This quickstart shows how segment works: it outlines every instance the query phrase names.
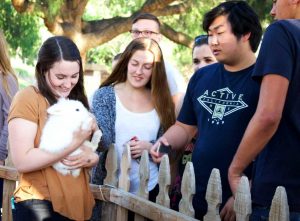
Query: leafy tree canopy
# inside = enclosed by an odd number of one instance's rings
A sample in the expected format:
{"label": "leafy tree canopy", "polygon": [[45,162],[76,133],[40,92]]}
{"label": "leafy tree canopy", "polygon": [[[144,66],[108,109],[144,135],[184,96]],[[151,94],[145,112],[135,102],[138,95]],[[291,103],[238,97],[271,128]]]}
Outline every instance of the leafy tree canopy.
{"label": "leafy tree canopy", "polygon": [[[11,5],[22,14],[17,14],[7,0],[0,4],[1,8],[8,7],[5,11],[5,21],[1,15],[0,22],[2,29],[4,29],[9,42],[18,54],[23,57],[30,58],[36,56],[36,49],[40,42],[38,36],[40,25],[38,17],[42,19],[47,29],[54,35],[64,35],[72,38],[81,51],[83,58],[87,58],[87,62],[92,62],[104,64],[110,64],[112,57],[122,49],[131,39],[128,32],[130,30],[132,17],[141,12],[147,12],[155,14],[162,22],[162,33],[164,36],[177,44],[174,46],[173,55],[178,62],[180,67],[191,63],[191,49],[193,42],[193,38],[199,34],[203,33],[201,25],[204,13],[223,1],[221,0],[152,0],[49,0],[11,0]],[[255,8],[262,21],[267,21],[268,17],[271,1],[267,0],[248,0],[249,4]],[[16,22],[8,19],[12,17],[22,16],[22,19]],[[25,36],[29,36],[28,40],[25,41]],[[16,38],[13,36],[22,36],[22,38]]]}
{"label": "leafy tree canopy", "polygon": [[21,14],[16,11],[12,5],[9,0],[2,0],[0,3],[0,27],[4,33],[6,39],[10,46],[11,52],[12,55],[16,55],[23,59],[27,63],[32,64],[36,57],[37,51],[39,47],[41,42],[39,32],[41,25],[41,21],[38,17],[27,14]]}

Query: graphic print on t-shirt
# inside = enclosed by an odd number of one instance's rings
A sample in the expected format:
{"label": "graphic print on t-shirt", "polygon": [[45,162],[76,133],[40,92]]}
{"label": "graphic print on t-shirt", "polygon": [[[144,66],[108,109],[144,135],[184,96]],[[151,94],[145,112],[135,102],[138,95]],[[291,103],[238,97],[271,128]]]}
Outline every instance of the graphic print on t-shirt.
{"label": "graphic print on t-shirt", "polygon": [[224,117],[237,111],[244,108],[248,107],[248,105],[242,100],[243,96],[243,94],[236,94],[231,91],[228,87],[214,91],[212,91],[206,90],[203,95],[202,95],[197,99],[200,104],[211,114],[211,119],[207,119],[213,124],[224,124]]}

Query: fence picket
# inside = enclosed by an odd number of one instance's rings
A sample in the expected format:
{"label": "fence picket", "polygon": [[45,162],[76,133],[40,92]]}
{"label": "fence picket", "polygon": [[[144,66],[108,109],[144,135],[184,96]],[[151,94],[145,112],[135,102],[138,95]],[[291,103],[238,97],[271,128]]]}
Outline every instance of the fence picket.
{"label": "fence picket", "polygon": [[182,199],[180,200],[179,207],[179,212],[180,212],[189,216],[193,217],[195,216],[195,212],[192,204],[192,200],[196,190],[195,183],[195,177],[194,168],[192,162],[188,162],[185,167],[185,169],[183,175],[181,187]]}
{"label": "fence picket", "polygon": [[114,144],[111,144],[108,151],[105,164],[105,169],[106,167],[107,173],[106,177],[104,180],[104,184],[112,185],[113,186],[117,187],[118,185],[118,159],[117,152],[115,149],[115,148]]}
{"label": "fence picket", "polygon": [[168,195],[171,180],[170,173],[169,157],[166,153],[162,158],[160,165],[159,172],[159,176],[158,180],[159,184],[159,192],[157,197],[156,198],[156,203],[160,205],[164,206],[168,208],[170,207],[170,202],[169,193]]}
{"label": "fence picket", "polygon": [[[3,181],[3,192],[2,211],[2,216],[3,216],[2,220],[11,221],[13,220],[11,206],[11,198],[15,189],[16,185],[16,181],[5,179]],[[8,156],[5,162],[5,165],[13,168],[14,166],[12,162],[10,153],[11,152],[9,151]],[[9,149],[10,150],[9,145],[8,143],[7,145],[8,151]]]}
{"label": "fence picket", "polygon": [[242,177],[238,186],[238,188],[235,197],[234,206],[234,210],[236,214],[236,221],[249,221],[249,218],[252,211],[251,204],[251,198],[249,182],[247,177],[246,176],[242,176]]}
{"label": "fence picket", "polygon": [[[139,186],[138,193],[137,195],[145,199],[148,199],[149,194],[148,189],[148,184],[150,171],[149,164],[149,154],[147,150],[144,150],[140,161],[140,165],[139,172],[140,182]],[[135,216],[135,221],[146,221],[147,219],[140,215],[136,213]],[[145,212],[147,212],[147,209],[145,209]]]}
{"label": "fence picket", "polygon": [[[130,184],[130,180],[129,173],[131,166],[131,157],[130,146],[127,144],[126,143],[122,157],[120,166],[121,174],[120,172],[119,183],[119,188],[125,190],[125,191],[129,191]],[[123,208],[124,207],[118,207],[117,210],[117,220],[120,221],[127,221],[128,219],[128,210]]]}
{"label": "fence picket", "polygon": [[207,212],[205,216],[204,217],[204,221],[221,221],[219,213],[219,209],[220,205],[222,202],[222,190],[220,174],[219,170],[214,168],[211,173],[208,183],[206,193],[205,199],[206,199],[208,206]]}
{"label": "fence picket", "polygon": [[[105,169],[106,167],[107,173],[106,177],[104,180],[104,184],[109,185],[116,187],[118,187],[118,159],[117,152],[115,148],[114,144],[111,144],[108,151],[105,164]],[[117,212],[117,205],[107,202],[102,202],[101,209],[101,220],[106,220],[115,221],[117,220],[116,216]]]}
{"label": "fence picket", "polygon": [[271,209],[270,207],[269,221],[289,221],[289,209],[286,192],[284,187],[280,186],[279,185],[276,189],[275,194],[272,200]]}

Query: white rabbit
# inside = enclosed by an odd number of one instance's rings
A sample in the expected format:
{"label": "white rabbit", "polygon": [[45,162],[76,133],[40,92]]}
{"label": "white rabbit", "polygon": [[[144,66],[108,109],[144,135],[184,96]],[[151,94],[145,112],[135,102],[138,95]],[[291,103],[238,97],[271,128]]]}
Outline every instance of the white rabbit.
{"label": "white rabbit", "polygon": [[[88,129],[92,120],[92,118],[89,112],[80,101],[73,100],[69,100],[64,98],[60,98],[57,103],[51,106],[47,110],[48,118],[42,132],[39,148],[52,153],[58,153],[62,151],[71,144],[73,137],[73,132],[77,130],[81,127],[83,129]],[[70,174],[75,177],[79,176],[81,169],[74,169],[70,170],[68,166],[65,165],[60,162],[58,162],[52,165],[57,171],[64,175]],[[98,129],[93,135],[91,142],[86,140],[83,144],[89,147],[94,151],[97,149],[100,140],[103,133]],[[70,156],[79,154],[83,151],[79,148],[70,154]]]}

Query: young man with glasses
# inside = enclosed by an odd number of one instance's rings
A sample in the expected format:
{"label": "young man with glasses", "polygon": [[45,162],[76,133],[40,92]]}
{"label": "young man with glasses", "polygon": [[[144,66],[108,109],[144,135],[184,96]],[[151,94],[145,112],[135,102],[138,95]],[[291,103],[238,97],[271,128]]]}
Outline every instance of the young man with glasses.
{"label": "young man with glasses", "polygon": [[162,156],[155,151],[160,143],[170,144],[173,149],[182,149],[198,133],[192,156],[196,182],[196,193],[193,199],[193,204],[195,211],[195,217],[202,220],[207,211],[205,196],[208,180],[213,168],[219,169],[222,183],[222,200],[220,216],[223,221],[234,221],[235,217],[232,194],[227,177],[228,168],[250,120],[255,111],[258,99],[259,89],[259,83],[252,80],[251,76],[256,59],[255,54],[261,38],[262,30],[257,14],[253,10],[245,1],[229,1],[220,4],[205,15],[202,28],[210,35],[208,41],[212,51],[219,63],[209,65],[200,69],[194,74],[189,83],[182,107],[176,122],[159,140],[151,149],[151,154],[154,161],[160,162]]}
{"label": "young man with glasses", "polygon": [[244,169],[251,162],[256,158],[254,176],[252,184],[252,189],[253,211],[250,219],[253,221],[264,220],[268,220],[271,202],[277,186],[282,186],[286,189],[290,214],[289,220],[294,221],[300,220],[300,156],[299,152],[300,144],[300,101],[299,97],[300,93],[300,0],[274,0],[271,14],[277,21],[271,24],[267,29],[263,39],[260,51],[252,77],[261,82],[259,102],[257,109],[249,124],[232,163],[230,167],[228,176],[233,192],[235,192]]}
{"label": "young man with glasses", "polygon": [[[162,36],[160,32],[160,23],[159,19],[155,16],[151,14],[147,13],[143,13],[138,15],[133,19],[132,23],[132,27],[130,31],[131,34],[133,39],[135,39],[141,37],[147,37],[152,39],[159,43],[161,41],[162,37]],[[182,76],[177,69],[170,64],[170,63],[165,60],[165,65],[168,83],[169,87],[175,106],[177,106],[181,99],[181,98],[185,92],[186,87],[185,82]]]}

